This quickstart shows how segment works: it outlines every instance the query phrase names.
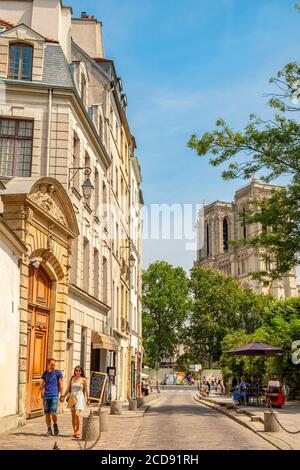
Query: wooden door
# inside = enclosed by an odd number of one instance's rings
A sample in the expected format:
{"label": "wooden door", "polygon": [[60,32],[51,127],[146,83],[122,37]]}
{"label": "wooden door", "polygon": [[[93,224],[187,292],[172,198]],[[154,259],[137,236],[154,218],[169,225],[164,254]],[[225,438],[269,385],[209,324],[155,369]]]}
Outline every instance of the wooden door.
{"label": "wooden door", "polygon": [[30,271],[29,288],[28,330],[27,383],[27,415],[43,409],[43,404],[40,395],[41,376],[47,365],[47,354],[50,306],[51,286],[51,280],[43,268],[36,268],[32,267]]}

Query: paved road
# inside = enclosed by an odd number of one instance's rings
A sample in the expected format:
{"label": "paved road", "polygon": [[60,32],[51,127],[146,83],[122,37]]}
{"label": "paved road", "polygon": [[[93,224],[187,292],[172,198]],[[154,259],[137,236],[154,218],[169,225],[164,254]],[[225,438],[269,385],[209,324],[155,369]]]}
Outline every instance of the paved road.
{"label": "paved road", "polygon": [[193,400],[194,391],[182,388],[177,390],[166,390],[161,392],[162,398],[148,410],[138,429],[131,444],[130,449],[139,450],[212,450],[220,449],[225,450],[233,449],[240,450],[276,450],[273,446],[257,435],[229,418]]}

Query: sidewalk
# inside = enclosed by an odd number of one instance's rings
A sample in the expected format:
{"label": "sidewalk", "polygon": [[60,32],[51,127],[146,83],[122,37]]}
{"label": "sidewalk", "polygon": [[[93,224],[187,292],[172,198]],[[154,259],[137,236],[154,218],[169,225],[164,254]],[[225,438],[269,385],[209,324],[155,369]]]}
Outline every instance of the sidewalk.
{"label": "sidewalk", "polygon": [[[47,430],[44,416],[28,420],[25,426],[0,435],[0,450],[52,450],[56,441],[58,446],[62,450],[80,450],[80,445],[84,447],[84,441],[78,440],[71,437],[73,433],[71,419],[71,414],[69,410],[58,415],[59,435],[46,437]],[[142,418],[150,405],[160,398],[153,394],[153,400],[137,409],[137,411],[128,411],[128,403],[124,403],[122,415],[112,415],[108,414],[108,432],[102,433],[99,441],[94,449],[97,450],[124,450],[128,449],[130,444],[142,422]],[[89,415],[89,408],[82,413],[82,418]],[[109,414],[110,409],[107,405],[103,407]],[[87,447],[94,443],[88,442]]]}
{"label": "sidewalk", "polygon": [[[208,398],[202,396],[197,393],[195,399],[214,408],[257,433],[282,450],[300,450],[300,432],[296,434],[290,434],[282,429],[278,432],[264,432],[264,412],[269,410],[264,406],[234,406],[231,397],[225,396],[212,392]],[[291,401],[286,403],[283,409],[273,409],[278,413],[277,417],[280,423],[289,431],[300,431],[300,401]]]}

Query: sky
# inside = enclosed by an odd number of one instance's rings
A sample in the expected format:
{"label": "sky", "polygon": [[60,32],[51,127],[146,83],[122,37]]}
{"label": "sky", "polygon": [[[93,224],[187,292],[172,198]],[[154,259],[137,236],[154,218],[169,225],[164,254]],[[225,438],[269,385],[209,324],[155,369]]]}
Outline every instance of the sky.
{"label": "sky", "polygon": [[[192,133],[201,134],[214,128],[215,121],[222,116],[234,129],[243,129],[250,113],[254,112],[265,118],[271,117],[266,95],[274,90],[268,80],[289,61],[297,61],[300,54],[300,15],[294,8],[295,1],[281,0],[85,0],[83,8],[80,0],[70,0],[75,16],[79,16],[82,10],[102,21],[105,56],[114,60],[118,75],[122,77],[123,86],[128,98],[127,116],[138,147],[136,153],[140,161],[143,179],[142,188],[147,211],[154,204],[190,204],[209,203],[217,200],[232,201],[236,190],[245,185],[245,181],[237,180],[226,182],[221,179],[221,169],[210,166],[207,157],[199,157],[185,145]],[[143,240],[143,264],[145,269],[150,262],[163,259],[175,266],[182,266],[188,271],[196,258],[195,250],[183,240]]]}

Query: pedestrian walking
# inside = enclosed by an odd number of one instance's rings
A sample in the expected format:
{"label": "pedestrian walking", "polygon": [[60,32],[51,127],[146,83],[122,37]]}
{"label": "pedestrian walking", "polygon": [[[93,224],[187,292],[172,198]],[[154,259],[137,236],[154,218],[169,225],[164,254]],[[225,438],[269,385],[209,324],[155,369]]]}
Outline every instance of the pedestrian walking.
{"label": "pedestrian walking", "polygon": [[63,380],[63,375],[61,371],[55,368],[56,360],[51,357],[48,361],[48,366],[47,370],[42,373],[42,383],[40,389],[41,395],[43,399],[45,417],[47,428],[47,436],[53,435],[51,425],[51,417],[53,422],[53,429],[54,435],[58,435],[59,431],[57,423],[57,410],[59,398],[59,395],[62,395],[63,389],[62,378]]}
{"label": "pedestrian walking", "polygon": [[89,405],[87,383],[84,372],[81,366],[76,366],[74,370],[74,374],[69,381],[69,385],[63,396],[61,398],[62,403],[67,396],[68,408],[70,408],[72,417],[73,435],[74,438],[80,438],[80,413],[85,409],[85,405]]}

